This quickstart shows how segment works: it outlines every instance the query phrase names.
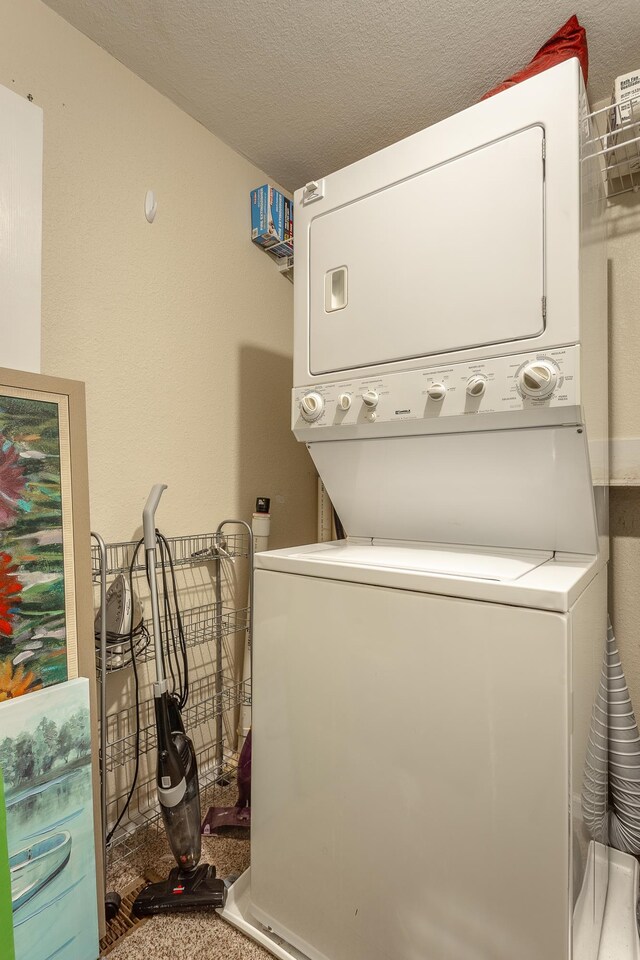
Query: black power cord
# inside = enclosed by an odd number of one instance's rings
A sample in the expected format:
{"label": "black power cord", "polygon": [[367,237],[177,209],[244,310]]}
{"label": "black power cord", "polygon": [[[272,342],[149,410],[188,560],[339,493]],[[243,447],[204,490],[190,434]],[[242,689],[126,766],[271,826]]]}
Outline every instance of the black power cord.
{"label": "black power cord", "polygon": [[[110,631],[106,632],[107,651],[105,668],[107,673],[114,672],[131,665],[131,658],[130,643],[132,636],[135,641],[135,647],[136,653],[139,657],[148,647],[150,642],[150,634],[143,621],[132,632],[130,631],[126,634],[114,633]],[[126,653],[122,653],[114,654],[113,649],[109,650],[109,646],[124,646],[125,642],[129,645]],[[110,665],[110,659],[115,655],[119,656],[122,661],[114,665]],[[96,632],[96,641],[100,640],[100,635]]]}
{"label": "black power cord", "polygon": [[[106,845],[110,842],[128,809],[137,784],[140,762],[140,715],[139,680],[137,668],[137,659],[134,638],[133,616],[130,625],[129,638],[130,652],[134,678],[135,696],[136,722],[135,757],[135,765],[133,779],[123,808],[106,838]],[[137,544],[134,551],[129,570],[129,583],[132,599],[133,597],[133,572],[139,550],[143,542],[142,538]],[[102,758],[104,764],[107,758]],[[104,717],[102,722],[106,722]]]}
{"label": "black power cord", "polygon": [[[187,650],[183,624],[178,598],[178,591],[174,563],[168,541],[160,531],[155,531],[159,548],[160,563],[163,588],[163,599],[165,630],[165,641],[169,671],[172,678],[173,688],[172,693],[181,712],[185,707],[189,697],[189,672]],[[171,586],[169,586],[167,575],[167,565],[170,573]]]}
{"label": "black power cord", "polygon": [[[164,664],[166,647],[166,659],[173,686],[172,694],[181,712],[186,705],[189,695],[189,676],[187,650],[182,619],[178,599],[178,592],[173,559],[168,541],[160,531],[156,530],[161,575],[163,587],[164,629],[165,637],[159,637]],[[148,639],[150,635],[144,624],[134,630],[132,618],[129,634],[129,644],[134,678],[136,718],[135,765],[132,782],[124,805],[113,826],[107,835],[106,844],[110,842],[128,809],[137,785],[140,765],[140,709],[139,680],[137,664],[136,641],[143,631]],[[129,581],[131,596],[133,597],[133,572],[143,539],[136,544],[129,570]],[[171,589],[167,576],[167,565],[170,573]],[[149,572],[147,564],[147,579],[149,582]]]}

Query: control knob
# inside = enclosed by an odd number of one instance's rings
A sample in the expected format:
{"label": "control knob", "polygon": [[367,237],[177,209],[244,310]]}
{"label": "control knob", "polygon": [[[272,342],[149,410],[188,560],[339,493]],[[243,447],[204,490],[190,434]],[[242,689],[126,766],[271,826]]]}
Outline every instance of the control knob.
{"label": "control knob", "polygon": [[303,396],[300,403],[301,416],[308,422],[312,422],[319,418],[324,409],[324,399],[318,392],[310,392]]}
{"label": "control knob", "polygon": [[518,375],[518,384],[521,391],[527,397],[539,399],[544,399],[552,394],[556,386],[558,378],[557,368],[549,361],[544,359],[537,359],[524,365]]}
{"label": "control knob", "polygon": [[346,393],[341,393],[338,398],[338,407],[343,411],[347,411],[350,409],[352,401],[351,395]]}
{"label": "control knob", "polygon": [[446,392],[446,387],[443,383],[435,382],[429,385],[427,389],[427,394],[430,399],[439,402],[444,399]]}
{"label": "control knob", "polygon": [[370,408],[376,408],[379,399],[378,394],[375,390],[366,390],[362,395],[362,399],[365,405]]}
{"label": "control knob", "polygon": [[486,378],[481,375],[472,375],[467,382],[466,391],[469,396],[474,398],[482,396],[485,392],[486,388]]}

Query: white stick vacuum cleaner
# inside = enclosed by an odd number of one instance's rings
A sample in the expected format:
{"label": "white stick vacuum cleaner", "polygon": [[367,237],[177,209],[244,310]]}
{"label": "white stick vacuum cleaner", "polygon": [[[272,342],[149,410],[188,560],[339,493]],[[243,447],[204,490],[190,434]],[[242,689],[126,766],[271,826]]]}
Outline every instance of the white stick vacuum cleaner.
{"label": "white stick vacuum cleaner", "polygon": [[154,637],[156,680],[154,687],[154,699],[157,734],[157,792],[167,836],[178,866],[172,869],[167,880],[147,886],[139,895],[133,905],[133,911],[138,917],[169,912],[223,907],[226,896],[224,880],[216,878],[215,867],[199,863],[201,852],[200,799],[196,757],[192,742],[185,732],[177,697],[169,692],[164,663],[163,639],[156,576],[157,533],[155,527],[155,513],[166,484],[157,484],[152,489],[143,512],[144,541]]}

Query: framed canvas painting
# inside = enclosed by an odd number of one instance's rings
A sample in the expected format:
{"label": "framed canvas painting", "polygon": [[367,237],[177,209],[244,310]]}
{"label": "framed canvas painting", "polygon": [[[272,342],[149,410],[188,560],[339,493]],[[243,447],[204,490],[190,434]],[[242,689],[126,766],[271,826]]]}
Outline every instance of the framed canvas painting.
{"label": "framed canvas painting", "polygon": [[16,960],[96,960],[98,953],[98,925],[90,720],[88,679],[80,678],[0,704],[0,760],[5,782],[6,831],[11,879],[12,920]]}
{"label": "framed canvas painting", "polygon": [[0,702],[78,676],[76,605],[75,595],[73,501],[71,489],[71,458],[68,395],[0,383]]}
{"label": "framed canvas painting", "polygon": [[[91,747],[96,825],[100,822],[96,684],[90,537],[85,392],[81,382],[0,368],[0,705],[34,697],[78,676],[88,678],[92,737]],[[97,830],[95,854],[98,865],[99,898],[103,898],[101,830]],[[101,911],[101,933],[105,926]]]}

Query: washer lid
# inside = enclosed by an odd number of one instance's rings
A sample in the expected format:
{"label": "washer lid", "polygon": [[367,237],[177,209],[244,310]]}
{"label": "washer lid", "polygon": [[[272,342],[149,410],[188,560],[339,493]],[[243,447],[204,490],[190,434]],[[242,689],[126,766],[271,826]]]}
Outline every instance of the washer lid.
{"label": "washer lid", "polygon": [[425,435],[336,440],[308,443],[309,451],[345,529],[354,538],[391,542],[421,542],[425,544],[457,544],[467,551],[495,550],[508,556],[510,551],[555,551],[595,556],[598,552],[598,532],[587,433],[581,426],[561,426],[503,429]]}
{"label": "washer lid", "polygon": [[432,545],[403,542],[386,542],[374,540],[366,543],[345,541],[337,543],[314,545],[307,553],[295,552],[296,560],[393,570],[495,581],[515,581],[552,558],[553,553],[544,551],[510,551],[450,545]]}
{"label": "washer lid", "polygon": [[547,551],[508,549],[388,540],[351,539],[344,541],[302,546],[255,554],[255,570],[374,586],[562,612],[568,611],[586,586],[604,565],[599,557],[551,553]]}

